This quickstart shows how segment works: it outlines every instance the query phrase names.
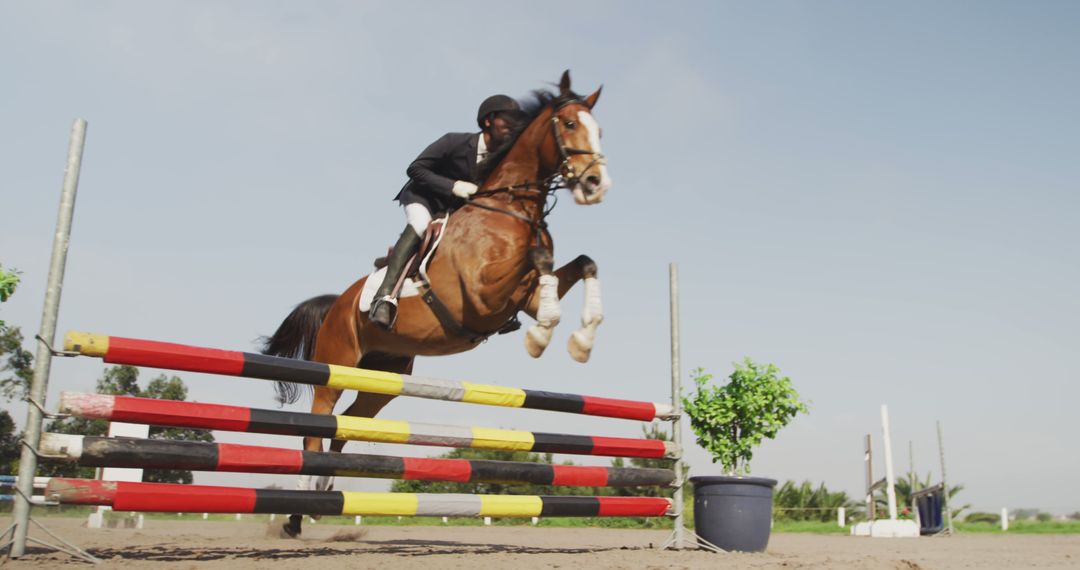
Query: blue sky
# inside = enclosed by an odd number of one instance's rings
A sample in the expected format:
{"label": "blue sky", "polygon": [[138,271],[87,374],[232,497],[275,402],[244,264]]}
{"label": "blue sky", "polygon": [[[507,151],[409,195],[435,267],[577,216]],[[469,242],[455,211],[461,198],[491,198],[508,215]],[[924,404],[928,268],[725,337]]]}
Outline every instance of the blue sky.
{"label": "blue sky", "polygon": [[[75,116],[90,121],[59,327],[244,350],[275,328],[293,304],[314,294],[343,291],[401,231],[404,216],[390,200],[404,181],[404,167],[426,144],[446,131],[471,130],[477,103],[496,91],[522,97],[570,68],[579,92],[605,87],[596,109],[615,186],[602,205],[581,208],[565,196],[551,218],[559,261],[586,252],[600,263],[606,315],[592,363],[579,366],[562,349],[581,308],[580,290],[564,300],[564,322],[546,356],[535,362],[525,354],[520,334],[492,340],[469,354],[417,361],[416,373],[532,388],[662,401],[669,393],[667,263],[681,266],[684,374],[699,365],[723,377],[743,355],[777,364],[811,403],[813,409],[760,448],[752,464],[754,475],[819,482],[860,496],[862,435],[880,435],[878,406],[890,404],[898,468],[907,469],[907,441],[913,442],[917,470],[938,476],[934,422],[944,421],[950,481],[965,484],[963,499],[981,510],[1029,506],[1060,512],[1080,511],[1080,499],[1064,493],[1078,476],[1073,405],[1080,396],[1074,364],[1080,309],[1075,292],[1080,135],[1077,6],[1067,2],[814,2],[550,2],[546,3],[6,2],[0,5],[0,65],[5,77],[0,120],[0,263],[23,270],[24,286],[2,309],[4,319],[30,333],[38,324],[69,128]],[[587,434],[637,436],[636,424],[400,399],[385,410],[385,417]],[[183,373],[194,400],[272,407],[269,384]],[[48,400],[62,390],[90,390],[102,367],[99,361],[57,361]],[[219,473],[197,476],[198,482],[259,485],[292,480]],[[353,443],[348,449],[423,455],[436,450]],[[222,433],[218,440],[292,446],[293,440]],[[701,449],[687,453],[695,475],[717,473]],[[349,482],[359,489],[385,486],[377,482]]]}

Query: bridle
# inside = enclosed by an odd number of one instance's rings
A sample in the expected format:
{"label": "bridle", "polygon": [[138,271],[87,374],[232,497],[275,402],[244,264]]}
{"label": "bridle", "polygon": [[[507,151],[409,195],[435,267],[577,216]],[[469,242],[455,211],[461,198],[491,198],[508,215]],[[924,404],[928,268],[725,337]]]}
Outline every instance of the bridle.
{"label": "bridle", "polygon": [[[539,219],[533,219],[513,211],[468,200],[465,205],[505,214],[529,224],[536,233],[537,246],[541,246],[541,235],[547,228],[546,218],[554,208],[557,202],[556,191],[563,188],[570,189],[581,183],[581,179],[594,167],[606,165],[606,158],[602,153],[566,146],[560,128],[558,113],[565,106],[575,103],[585,105],[584,101],[578,98],[567,98],[554,105],[551,118],[552,131],[560,161],[555,173],[539,180],[531,180],[521,183],[483,190],[476,193],[473,197],[484,197],[506,192],[511,193],[511,201],[515,191],[535,192],[542,209]],[[593,159],[579,174],[570,160],[572,156],[590,155]],[[552,204],[547,204],[547,196],[553,196]]]}
{"label": "bridle", "polygon": [[[559,126],[558,110],[573,102],[584,104],[580,99],[570,99],[559,104],[554,108],[551,119],[552,130],[559,154],[560,162],[558,169],[559,174],[566,183],[563,187],[571,188],[580,183],[582,177],[594,167],[606,165],[606,158],[602,153],[565,146]],[[570,162],[570,157],[578,155],[590,155],[593,159],[579,174]]]}

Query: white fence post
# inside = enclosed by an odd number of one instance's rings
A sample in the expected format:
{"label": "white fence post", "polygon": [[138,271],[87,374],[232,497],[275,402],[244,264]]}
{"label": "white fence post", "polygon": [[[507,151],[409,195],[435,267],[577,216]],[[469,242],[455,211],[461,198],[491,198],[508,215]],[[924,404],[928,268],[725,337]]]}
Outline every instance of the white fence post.
{"label": "white fence post", "polygon": [[846,511],[844,507],[839,507],[837,511],[838,521],[838,526],[842,528],[846,526]]}
{"label": "white fence post", "polygon": [[1007,508],[1001,508],[1001,531],[1007,531],[1009,526],[1008,519],[1008,515]]}

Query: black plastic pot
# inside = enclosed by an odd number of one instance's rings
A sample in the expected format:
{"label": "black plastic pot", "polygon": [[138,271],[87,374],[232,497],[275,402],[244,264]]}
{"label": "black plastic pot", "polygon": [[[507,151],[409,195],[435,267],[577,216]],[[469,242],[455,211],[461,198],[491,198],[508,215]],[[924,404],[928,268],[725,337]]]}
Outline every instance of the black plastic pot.
{"label": "black plastic pot", "polygon": [[773,489],[778,481],[765,478],[733,476],[699,476],[689,478],[694,486],[694,517],[695,531],[701,538],[726,551],[762,552],[766,549],[771,531]]}

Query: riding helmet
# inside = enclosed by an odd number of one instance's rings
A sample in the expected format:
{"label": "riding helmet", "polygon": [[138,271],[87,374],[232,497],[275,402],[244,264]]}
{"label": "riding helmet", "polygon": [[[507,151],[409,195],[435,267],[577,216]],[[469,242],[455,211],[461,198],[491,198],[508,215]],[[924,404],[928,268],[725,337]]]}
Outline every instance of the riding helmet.
{"label": "riding helmet", "polygon": [[489,97],[483,101],[478,110],[477,119],[478,126],[483,129],[483,122],[485,118],[492,114],[502,112],[507,112],[515,114],[520,113],[521,109],[517,101],[509,96],[501,94],[497,94]]}

